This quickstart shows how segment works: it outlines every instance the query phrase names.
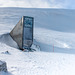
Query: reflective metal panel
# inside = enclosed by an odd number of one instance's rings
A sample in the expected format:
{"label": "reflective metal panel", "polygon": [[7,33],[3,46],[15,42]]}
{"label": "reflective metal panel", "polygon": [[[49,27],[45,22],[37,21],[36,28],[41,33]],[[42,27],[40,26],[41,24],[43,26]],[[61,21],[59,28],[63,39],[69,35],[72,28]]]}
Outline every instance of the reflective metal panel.
{"label": "reflective metal panel", "polygon": [[28,48],[32,45],[33,39],[33,18],[31,17],[24,16],[23,19],[24,19],[23,22],[24,20],[23,25],[23,48],[26,49],[24,48]]}

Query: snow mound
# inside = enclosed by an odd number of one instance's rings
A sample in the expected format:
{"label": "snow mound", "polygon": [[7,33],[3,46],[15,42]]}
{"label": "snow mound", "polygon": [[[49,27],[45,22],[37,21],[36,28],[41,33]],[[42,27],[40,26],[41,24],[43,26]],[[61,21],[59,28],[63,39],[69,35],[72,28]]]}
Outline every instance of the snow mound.
{"label": "snow mound", "polygon": [[[17,44],[12,38],[9,33],[5,34],[4,34],[0,36],[0,42],[5,44],[11,47],[19,49],[18,45]],[[34,39],[34,42],[31,47],[33,49],[35,50],[33,51],[40,51],[40,47],[41,46],[37,45],[37,42],[36,44]]]}
{"label": "snow mound", "polygon": [[4,34],[0,36],[0,42],[12,47],[17,48],[18,48],[18,47],[17,43],[13,40],[9,34],[9,33],[5,34]]}

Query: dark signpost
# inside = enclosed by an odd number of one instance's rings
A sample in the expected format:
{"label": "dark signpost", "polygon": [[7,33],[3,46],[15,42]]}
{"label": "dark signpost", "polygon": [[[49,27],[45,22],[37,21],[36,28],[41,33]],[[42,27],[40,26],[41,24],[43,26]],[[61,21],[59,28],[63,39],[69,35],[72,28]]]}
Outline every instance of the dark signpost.
{"label": "dark signpost", "polygon": [[20,49],[30,49],[31,46],[33,42],[33,21],[34,21],[33,17],[23,16],[21,19],[13,29],[10,33],[10,35],[17,43]]}

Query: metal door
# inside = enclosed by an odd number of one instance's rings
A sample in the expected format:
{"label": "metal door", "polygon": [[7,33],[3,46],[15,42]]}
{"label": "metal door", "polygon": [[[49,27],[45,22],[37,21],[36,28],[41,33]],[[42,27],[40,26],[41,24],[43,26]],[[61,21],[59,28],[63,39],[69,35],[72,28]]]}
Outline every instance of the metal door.
{"label": "metal door", "polygon": [[28,48],[30,48],[32,44],[33,40],[33,18],[31,17],[24,16],[23,19],[24,19],[23,26],[23,49]]}

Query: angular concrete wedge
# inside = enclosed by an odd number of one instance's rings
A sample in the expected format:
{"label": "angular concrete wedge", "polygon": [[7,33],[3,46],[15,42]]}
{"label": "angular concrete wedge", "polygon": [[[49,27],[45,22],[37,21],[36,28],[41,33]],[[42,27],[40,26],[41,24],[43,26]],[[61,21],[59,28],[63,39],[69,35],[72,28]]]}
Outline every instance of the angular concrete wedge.
{"label": "angular concrete wedge", "polygon": [[26,49],[30,48],[33,42],[33,26],[34,18],[33,17],[23,16],[21,19],[16,25],[10,33],[10,35],[13,39],[18,45],[20,49]]}

